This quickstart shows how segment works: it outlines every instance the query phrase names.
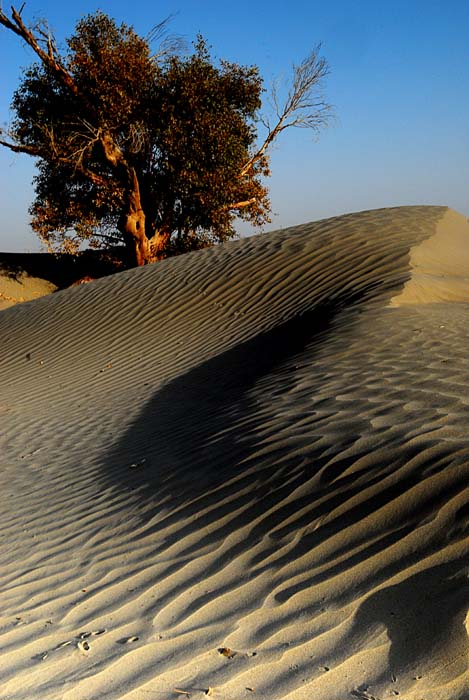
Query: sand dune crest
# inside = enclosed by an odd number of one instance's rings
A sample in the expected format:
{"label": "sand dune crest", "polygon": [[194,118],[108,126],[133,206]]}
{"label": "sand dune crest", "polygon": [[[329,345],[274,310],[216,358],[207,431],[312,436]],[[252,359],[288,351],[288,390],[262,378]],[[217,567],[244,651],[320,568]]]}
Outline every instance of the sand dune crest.
{"label": "sand dune crest", "polygon": [[448,210],[437,225],[435,234],[414,247],[410,250],[410,263],[412,271],[411,279],[407,282],[399,295],[391,300],[391,306],[400,306],[405,304],[443,302],[448,301],[469,301],[469,220],[465,217],[452,210]]}

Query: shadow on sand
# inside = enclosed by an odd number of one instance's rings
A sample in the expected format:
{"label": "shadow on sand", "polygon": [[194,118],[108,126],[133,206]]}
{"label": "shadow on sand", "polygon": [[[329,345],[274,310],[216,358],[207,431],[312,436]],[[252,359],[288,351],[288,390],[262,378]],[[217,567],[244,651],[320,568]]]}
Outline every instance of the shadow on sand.
{"label": "shadow on sand", "polygon": [[[385,627],[391,644],[389,654],[389,672],[395,676],[395,682],[401,680],[400,676],[404,673],[407,684],[431,674],[435,682],[439,685],[465,674],[468,668],[469,642],[465,621],[469,605],[468,559],[464,558],[435,566],[410,576],[397,584],[385,587],[370,595],[362,604],[355,615],[353,627],[348,637],[351,649],[365,643],[372,635],[374,630]],[[382,677],[381,682],[390,680]]]}
{"label": "shadow on sand", "polygon": [[257,405],[250,393],[255,385],[283,366],[281,391],[286,391],[294,384],[295,358],[300,358],[305,348],[326,336],[335,313],[330,308],[322,307],[285,323],[268,332],[259,335],[201,364],[163,386],[146,405],[143,412],[106,457],[102,478],[108,482],[110,473],[117,487],[131,489],[142,481],[142,473],[130,472],[127,465],[145,460],[144,480],[147,484],[146,497],[158,499],[169,494],[178,502],[195,500],[207,491],[211,492],[240,473],[240,466],[254,448],[253,433],[258,426]]}

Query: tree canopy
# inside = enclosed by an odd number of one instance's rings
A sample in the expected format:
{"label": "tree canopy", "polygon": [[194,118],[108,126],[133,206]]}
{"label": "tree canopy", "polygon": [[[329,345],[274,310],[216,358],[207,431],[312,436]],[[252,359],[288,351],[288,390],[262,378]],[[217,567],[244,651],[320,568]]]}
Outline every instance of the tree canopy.
{"label": "tree canopy", "polygon": [[24,23],[21,12],[12,7],[11,19],[0,9],[0,23],[28,43],[39,60],[26,70],[11,103],[15,117],[7,132],[3,132],[0,145],[36,157],[35,200],[31,207],[32,227],[49,247],[75,251],[84,240],[94,247],[124,243],[134,264],[142,264],[166,257],[173,252],[190,250],[226,240],[235,235],[234,221],[237,216],[258,226],[269,221],[270,204],[265,179],[269,174],[268,147],[283,130],[291,126],[305,126],[317,130],[326,124],[332,112],[319,93],[319,86],[329,69],[316,48],[295,70],[287,99],[280,107],[274,91],[275,125],[265,124],[265,137],[259,140],[258,132],[263,84],[258,69],[224,61],[215,63],[203,38],[199,36],[189,56],[171,51],[153,52],[151,38],[142,38],[127,24],[118,24],[100,10],[80,20],[62,52],[45,23],[30,27]]}

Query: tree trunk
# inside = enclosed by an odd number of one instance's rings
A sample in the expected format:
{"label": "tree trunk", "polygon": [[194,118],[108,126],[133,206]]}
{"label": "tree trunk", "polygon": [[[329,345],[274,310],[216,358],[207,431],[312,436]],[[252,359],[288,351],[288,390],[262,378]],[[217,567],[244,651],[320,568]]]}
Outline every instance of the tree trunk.
{"label": "tree trunk", "polygon": [[122,214],[119,228],[122,232],[127,250],[129,251],[132,265],[141,266],[152,262],[151,249],[150,242],[146,235],[146,218],[141,203],[140,189],[138,179],[134,168],[126,169],[126,174],[129,180],[129,188],[127,194],[126,207]]}
{"label": "tree trunk", "polygon": [[145,214],[140,207],[137,211],[130,209],[123,217],[122,231],[127,248],[133,257],[132,264],[139,266],[146,264],[149,260],[148,240],[145,234]]}
{"label": "tree trunk", "polygon": [[153,233],[151,237],[147,236],[146,216],[142,207],[139,182],[134,168],[128,168],[126,172],[129,184],[127,192],[126,203],[119,225],[119,229],[123,235],[126,247],[130,254],[132,265],[141,266],[161,260],[166,256],[167,247],[171,237],[171,227],[163,225]]}
{"label": "tree trunk", "polygon": [[141,266],[162,260],[166,257],[167,246],[171,236],[171,232],[163,229],[157,230],[151,238],[147,238],[145,226],[145,212],[140,208],[137,210],[131,210],[124,215],[120,228],[123,234],[126,247],[130,254],[132,265]]}

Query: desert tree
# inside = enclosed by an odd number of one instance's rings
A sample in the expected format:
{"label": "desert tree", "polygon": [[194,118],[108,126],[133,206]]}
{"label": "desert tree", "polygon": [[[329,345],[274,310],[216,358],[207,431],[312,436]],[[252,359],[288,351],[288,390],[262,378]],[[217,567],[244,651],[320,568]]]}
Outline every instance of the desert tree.
{"label": "desert tree", "polygon": [[[0,144],[15,152],[28,154],[36,159],[35,200],[30,209],[33,228],[50,249],[75,250],[84,242],[95,247],[125,244],[131,263],[139,265],[158,260],[174,252],[190,250],[223,241],[235,235],[234,222],[237,216],[259,227],[269,220],[270,205],[265,179],[270,174],[268,149],[281,132],[290,127],[307,127],[317,131],[328,123],[332,111],[320,94],[320,86],[329,69],[317,48],[294,70],[288,94],[282,103],[273,89],[274,123],[260,119],[262,80],[257,67],[247,67],[225,61],[215,63],[203,38],[199,36],[190,54],[175,51],[172,42],[160,43],[157,51],[152,50],[154,36],[164,34],[165,21],[146,37],[139,36],[130,25],[119,24],[100,11],[81,19],[61,51],[45,20],[30,26],[23,19],[23,8],[12,8],[10,17],[0,7],[0,24],[23,40],[35,53],[37,60],[24,73],[12,100],[13,122],[0,136]],[[265,131],[263,138],[257,132],[261,122]]]}

